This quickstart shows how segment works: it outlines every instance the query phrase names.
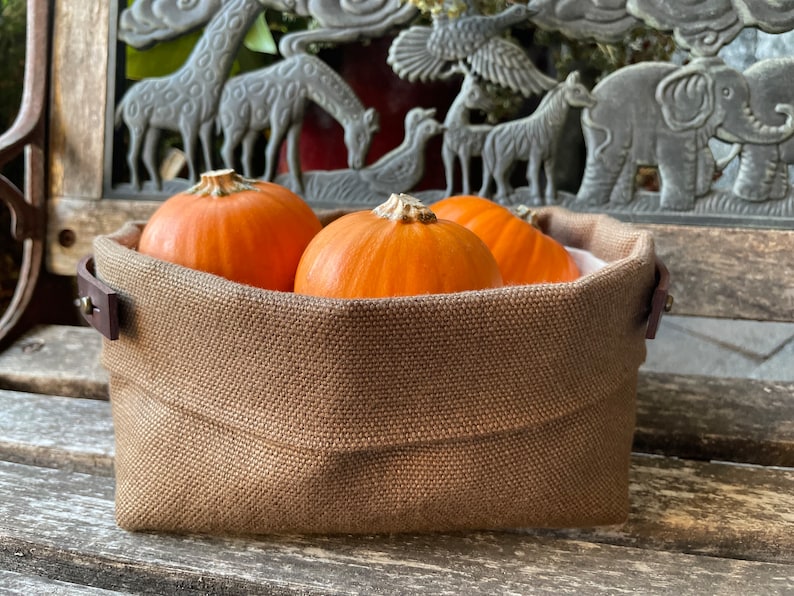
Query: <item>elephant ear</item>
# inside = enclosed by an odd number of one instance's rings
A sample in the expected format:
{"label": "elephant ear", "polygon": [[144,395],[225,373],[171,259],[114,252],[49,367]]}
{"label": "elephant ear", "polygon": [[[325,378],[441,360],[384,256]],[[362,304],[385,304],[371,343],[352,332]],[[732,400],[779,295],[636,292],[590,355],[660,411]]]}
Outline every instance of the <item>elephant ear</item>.
{"label": "elephant ear", "polygon": [[703,126],[711,115],[714,109],[714,82],[713,78],[702,64],[697,63],[681,68],[666,77],[656,87],[656,100],[660,105],[662,114],[666,124],[674,131],[681,131],[691,129],[697,129]]}

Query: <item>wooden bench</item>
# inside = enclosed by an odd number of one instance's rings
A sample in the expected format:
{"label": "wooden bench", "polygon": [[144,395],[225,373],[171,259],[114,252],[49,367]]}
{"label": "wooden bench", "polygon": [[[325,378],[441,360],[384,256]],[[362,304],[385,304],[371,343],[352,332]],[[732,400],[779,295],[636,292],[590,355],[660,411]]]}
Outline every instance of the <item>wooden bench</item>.
{"label": "wooden bench", "polygon": [[[25,317],[5,317],[3,332],[15,337],[0,354],[0,585],[8,593],[279,593],[478,594],[573,593],[794,594],[794,384],[655,373],[641,374],[637,399],[637,427],[630,473],[631,513],[626,524],[583,530],[515,530],[414,536],[293,536],[242,538],[164,535],[121,531],[114,523],[113,436],[106,374],[98,363],[102,339],[95,330],[78,326],[25,324]],[[31,181],[24,193],[25,240],[32,268],[46,249],[48,272],[73,276],[76,260],[89,251],[92,235],[150,214],[153,202],[104,199],[102,180],[108,81],[104,68],[78,69],[78,65],[105,63],[110,36],[101,24],[112,22],[108,4],[60,0],[54,6],[51,52],[47,48],[48,2],[29,2],[33,26],[28,55],[33,65],[28,82],[33,91],[25,108],[28,117],[9,151],[29,147]],[[793,320],[794,231],[666,223],[642,224],[655,232],[660,254],[671,270],[677,313],[752,319]],[[49,106],[33,101],[44,96],[42,64],[50,64],[51,82]],[[49,141],[45,147],[41,117],[49,116]],[[74,86],[74,72],[81,72],[82,88]]]}
{"label": "wooden bench", "polygon": [[33,587],[61,581],[110,590],[161,593],[177,591],[268,593],[529,593],[534,591],[594,593],[634,590],[644,593],[789,593],[794,587],[794,470],[794,385],[644,374],[638,392],[638,423],[631,469],[631,516],[624,525],[586,530],[523,530],[415,536],[234,538],[184,537],[129,533],[115,527],[113,505],[113,434],[105,374],[98,363],[101,340],[93,329],[45,326],[33,329],[0,357],[0,514],[0,556],[3,581]]}

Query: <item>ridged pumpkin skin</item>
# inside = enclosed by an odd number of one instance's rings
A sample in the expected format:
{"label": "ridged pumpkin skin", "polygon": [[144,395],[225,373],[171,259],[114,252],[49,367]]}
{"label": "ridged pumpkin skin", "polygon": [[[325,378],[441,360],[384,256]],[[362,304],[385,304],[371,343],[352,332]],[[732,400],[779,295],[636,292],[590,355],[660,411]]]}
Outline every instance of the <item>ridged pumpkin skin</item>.
{"label": "ridged pumpkin skin", "polygon": [[201,182],[192,188],[168,199],[154,212],[144,228],[138,246],[139,252],[190,268],[215,274],[236,282],[271,290],[291,291],[297,266],[303,251],[310,241],[322,228],[320,221],[309,206],[299,197],[287,189],[273,183],[245,180],[231,170],[220,170],[202,174]]}
{"label": "ridged pumpkin skin", "polygon": [[485,244],[466,228],[452,222],[438,220],[432,212],[413,197],[395,194],[384,204],[372,211],[361,211],[348,214],[330,223],[310,242],[298,266],[294,288],[296,293],[337,298],[375,298],[444,293],[499,287],[502,281],[498,266]]}
{"label": "ridged pumpkin skin", "polygon": [[475,196],[460,195],[446,198],[430,206],[438,217],[456,222],[477,234],[490,249],[499,265],[505,284],[514,285],[548,282],[563,282],[575,280],[580,276],[580,271],[570,255],[561,244],[506,208],[487,199]]}

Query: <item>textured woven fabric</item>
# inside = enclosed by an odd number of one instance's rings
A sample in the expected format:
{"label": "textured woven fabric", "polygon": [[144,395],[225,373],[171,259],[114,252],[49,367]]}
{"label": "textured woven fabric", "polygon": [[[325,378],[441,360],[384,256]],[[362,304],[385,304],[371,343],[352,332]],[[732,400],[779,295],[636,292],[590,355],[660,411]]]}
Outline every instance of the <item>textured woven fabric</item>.
{"label": "textured woven fabric", "polygon": [[260,290],[144,256],[134,251],[141,225],[132,223],[113,235],[95,239],[97,275],[120,293],[121,339],[103,344],[103,363],[109,371],[116,444],[116,511],[118,524],[124,528],[225,533],[318,532],[390,532],[519,527],[583,526],[621,522],[628,512],[628,466],[633,431],[637,371],[645,356],[644,331],[654,280],[654,253],[651,235],[604,216],[581,215],[550,207],[541,213],[540,225],[564,244],[589,250],[609,265],[571,283],[511,287],[482,291],[376,300],[337,300]]}

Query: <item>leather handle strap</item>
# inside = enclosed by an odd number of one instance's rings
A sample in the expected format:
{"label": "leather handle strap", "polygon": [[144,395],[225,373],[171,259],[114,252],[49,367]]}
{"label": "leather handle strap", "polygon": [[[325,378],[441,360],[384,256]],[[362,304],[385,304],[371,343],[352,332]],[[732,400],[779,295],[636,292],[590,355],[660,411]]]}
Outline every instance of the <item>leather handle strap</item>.
{"label": "leather handle strap", "polygon": [[93,256],[89,255],[80,260],[77,267],[78,301],[78,306],[83,317],[90,325],[96,329],[105,337],[110,340],[118,339],[119,335],[118,296],[116,292],[96,277]]}
{"label": "leather handle strap", "polygon": [[673,301],[673,297],[669,292],[669,271],[662,261],[657,256],[656,263],[656,277],[657,283],[651,298],[650,311],[646,332],[646,339],[654,339],[658,330],[662,317],[663,313],[668,312],[672,309]]}

